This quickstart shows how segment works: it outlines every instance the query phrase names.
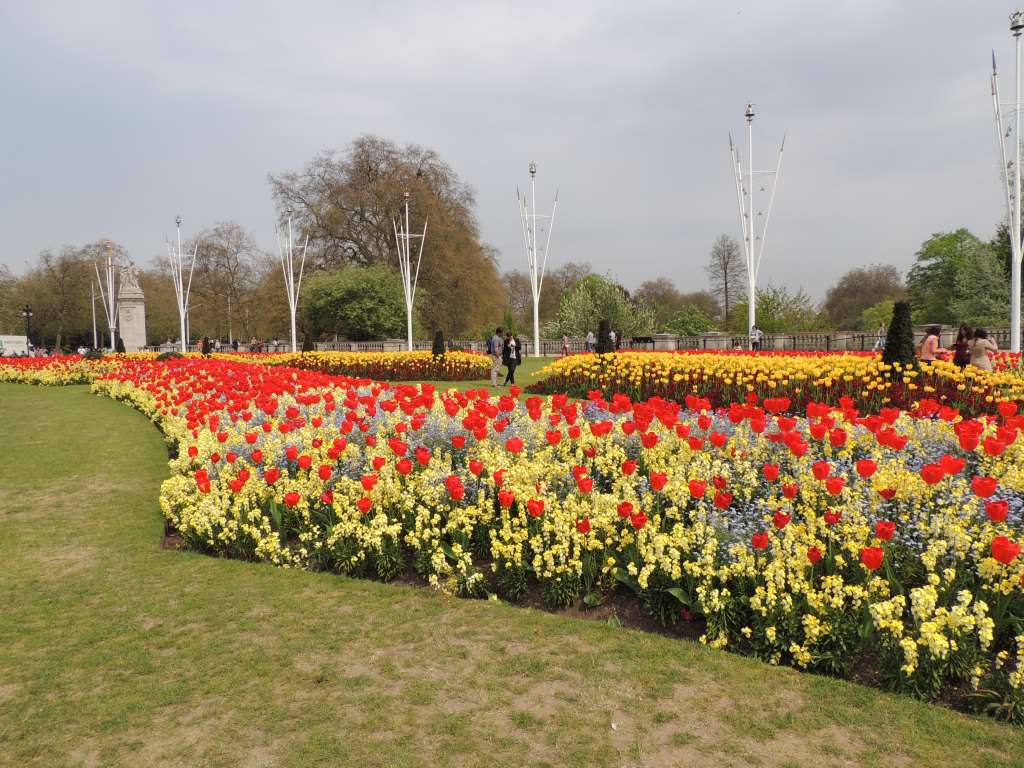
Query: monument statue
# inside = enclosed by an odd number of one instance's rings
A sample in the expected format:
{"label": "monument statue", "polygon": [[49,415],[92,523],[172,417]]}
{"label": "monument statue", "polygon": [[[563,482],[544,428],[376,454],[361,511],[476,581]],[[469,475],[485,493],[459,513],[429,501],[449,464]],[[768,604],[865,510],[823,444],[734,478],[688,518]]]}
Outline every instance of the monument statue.
{"label": "monument statue", "polygon": [[146,326],[144,294],[138,282],[138,271],[134,264],[129,263],[119,268],[119,286],[117,294],[118,331],[127,352],[139,351],[146,346]]}
{"label": "monument statue", "polygon": [[120,268],[119,273],[120,284],[121,290],[136,290],[141,291],[138,281],[138,272],[134,264],[129,261],[126,265]]}

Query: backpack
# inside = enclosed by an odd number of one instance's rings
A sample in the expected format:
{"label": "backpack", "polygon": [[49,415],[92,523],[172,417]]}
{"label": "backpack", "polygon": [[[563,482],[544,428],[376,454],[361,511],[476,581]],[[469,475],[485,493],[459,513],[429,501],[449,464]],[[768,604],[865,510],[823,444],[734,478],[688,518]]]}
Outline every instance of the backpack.
{"label": "backpack", "polygon": [[488,355],[494,355],[493,342],[493,336],[489,336],[487,340],[486,345],[486,351]]}

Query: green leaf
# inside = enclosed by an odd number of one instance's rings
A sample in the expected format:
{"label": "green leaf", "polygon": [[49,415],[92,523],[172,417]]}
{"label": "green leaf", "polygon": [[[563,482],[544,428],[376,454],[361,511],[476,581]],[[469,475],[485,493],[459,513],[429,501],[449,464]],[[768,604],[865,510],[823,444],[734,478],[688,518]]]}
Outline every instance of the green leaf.
{"label": "green leaf", "polygon": [[677,599],[682,604],[688,608],[692,608],[692,602],[689,597],[687,597],[683,590],[677,587],[674,587],[663,590]]}
{"label": "green leaf", "polygon": [[632,576],[624,569],[620,568],[616,568],[614,573],[616,580],[630,588],[634,593],[639,594],[643,593],[636,578]]}
{"label": "green leaf", "polygon": [[589,607],[597,607],[603,602],[603,598],[599,593],[591,592],[584,596],[583,603]]}

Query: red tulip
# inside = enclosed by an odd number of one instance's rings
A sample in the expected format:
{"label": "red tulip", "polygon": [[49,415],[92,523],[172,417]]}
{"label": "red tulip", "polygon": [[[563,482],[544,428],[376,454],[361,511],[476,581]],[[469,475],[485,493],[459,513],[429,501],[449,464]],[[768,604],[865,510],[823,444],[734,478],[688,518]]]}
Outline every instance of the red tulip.
{"label": "red tulip", "polygon": [[707,484],[705,481],[697,480],[691,480],[689,483],[689,490],[691,497],[695,499],[703,497],[707,489]]}
{"label": "red tulip", "polygon": [[840,428],[838,428],[831,431],[829,435],[830,443],[835,447],[841,447],[845,445],[848,436],[846,431]]}
{"label": "red tulip", "polygon": [[264,479],[267,485],[273,485],[280,477],[280,470],[276,467],[272,467],[264,471]]}
{"label": "red tulip", "polygon": [[632,460],[624,460],[621,466],[621,469],[624,475],[628,476],[632,476],[635,472],[637,468],[637,462]]}
{"label": "red tulip", "polygon": [[864,459],[856,461],[856,470],[859,476],[866,479],[871,477],[877,470],[877,463],[871,459]]}
{"label": "red tulip", "polygon": [[827,509],[823,516],[825,523],[830,526],[837,524],[841,519],[843,514],[841,510],[837,510]]}
{"label": "red tulip", "polygon": [[593,488],[593,479],[589,477],[581,477],[578,481],[578,488],[580,492],[586,494],[591,492]]}
{"label": "red tulip", "polygon": [[998,483],[997,479],[985,476],[974,476],[971,481],[972,489],[975,494],[980,498],[987,498],[993,495],[997,489]]}
{"label": "red tulip", "polygon": [[885,520],[876,522],[876,537],[883,541],[891,540],[894,534],[896,524],[892,521],[883,521]]}
{"label": "red tulip", "polygon": [[576,526],[577,531],[582,534],[586,534],[590,532],[591,528],[591,525],[588,517],[584,517],[583,519],[577,521]]}
{"label": "red tulip", "polygon": [[954,475],[959,473],[965,466],[965,460],[962,458],[954,457],[947,454],[942,456],[939,463],[947,475]]}
{"label": "red tulip", "polygon": [[663,489],[667,482],[667,474],[651,471],[649,477],[651,487],[654,491],[659,492]]}
{"label": "red tulip", "polygon": [[457,449],[461,449],[465,447],[466,440],[465,436],[461,435],[452,436],[451,441],[453,448]]}
{"label": "red tulip", "polygon": [[634,529],[639,530],[645,526],[648,521],[648,518],[642,510],[639,510],[630,517],[630,523]]}
{"label": "red tulip", "polygon": [[320,498],[322,503],[329,506],[333,504],[333,490],[327,489],[322,493]]}
{"label": "red tulip", "polygon": [[539,517],[543,514],[545,505],[544,500],[530,499],[527,502],[527,509],[529,515],[535,518]]}
{"label": "red tulip", "polygon": [[991,547],[992,557],[1002,564],[1007,565],[1016,558],[1020,551],[1020,544],[1004,536],[996,536],[991,543]]}
{"label": "red tulip", "polygon": [[474,476],[478,476],[483,472],[484,466],[482,462],[474,459],[469,462],[469,467],[470,471]]}
{"label": "red tulip", "polygon": [[780,466],[777,464],[765,463],[762,468],[762,472],[765,479],[769,482],[774,482],[778,478],[780,471]]}
{"label": "red tulip", "polygon": [[997,411],[1003,416],[1003,418],[1008,420],[1016,414],[1018,409],[1017,405],[1013,402],[1009,401],[1004,401],[997,404]]}
{"label": "red tulip", "polygon": [[942,481],[945,476],[945,472],[940,464],[930,463],[923,466],[920,471],[922,479],[929,485],[934,485]]}
{"label": "red tulip", "polygon": [[896,495],[896,489],[890,488],[884,488],[878,490],[879,495],[883,497],[887,501],[892,500]]}
{"label": "red tulip", "polygon": [[779,510],[775,510],[773,517],[773,523],[774,527],[781,530],[787,526],[791,519],[791,514],[786,514]]}
{"label": "red tulip", "polygon": [[521,452],[524,446],[524,441],[519,436],[508,438],[505,444],[506,449],[512,454],[517,455]]}
{"label": "red tulip", "polygon": [[812,471],[816,479],[821,480],[825,480],[829,475],[831,471],[831,465],[826,461],[817,461],[812,466]]}
{"label": "red tulip", "polygon": [[719,509],[728,509],[733,501],[733,496],[730,492],[718,491],[714,497],[714,505]]}
{"label": "red tulip", "polygon": [[617,509],[619,516],[623,518],[626,518],[631,516],[633,512],[633,505],[627,501],[623,501],[618,504]]}
{"label": "red tulip", "polygon": [[782,484],[782,490],[784,497],[791,500],[797,497],[799,489],[799,484],[793,483]]}
{"label": "red tulip", "polygon": [[396,468],[400,475],[405,476],[409,475],[412,470],[412,461],[406,458],[397,461]]}
{"label": "red tulip", "polygon": [[834,476],[828,478],[825,483],[827,492],[833,496],[837,496],[842,493],[845,485],[845,478],[840,476]]}
{"label": "red tulip", "polygon": [[296,492],[289,492],[284,494],[283,500],[286,506],[291,508],[296,506],[300,500],[300,495]]}
{"label": "red tulip", "polygon": [[372,507],[373,501],[369,498],[364,496],[358,499],[356,503],[357,507],[364,516]]}
{"label": "red tulip", "polygon": [[865,547],[860,550],[860,559],[864,566],[871,571],[877,570],[882,564],[884,557],[884,552],[882,548],[878,547]]}
{"label": "red tulip", "polygon": [[507,509],[511,507],[515,501],[515,497],[513,493],[506,490],[499,491],[498,497],[500,506]]}
{"label": "red tulip", "polygon": [[1008,503],[1004,500],[985,501],[985,508],[988,518],[993,522],[1004,522],[1008,514]]}
{"label": "red tulip", "polygon": [[807,551],[807,557],[812,565],[816,565],[822,559],[823,555],[822,551],[818,547],[814,546],[815,547],[810,547]]}
{"label": "red tulip", "polygon": [[769,534],[763,531],[752,534],[752,547],[756,550],[763,550],[767,548],[769,543]]}

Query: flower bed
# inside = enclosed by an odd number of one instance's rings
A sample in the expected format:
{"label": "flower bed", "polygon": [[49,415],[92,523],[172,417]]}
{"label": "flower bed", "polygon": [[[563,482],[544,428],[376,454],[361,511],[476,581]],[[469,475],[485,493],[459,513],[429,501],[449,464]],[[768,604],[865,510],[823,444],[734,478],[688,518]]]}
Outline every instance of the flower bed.
{"label": "flower bed", "polygon": [[470,597],[497,595],[514,602],[536,592],[551,606],[596,605],[615,592],[631,595],[661,622],[693,621],[706,643],[782,664],[871,681],[920,696],[976,706],[1019,722],[1024,712],[1024,562],[1018,545],[1024,532],[1024,420],[1013,403],[1002,403],[993,416],[965,420],[952,408],[926,399],[910,413],[889,407],[865,416],[847,401],[841,409],[812,402],[795,415],[793,403],[778,397],[716,409],[705,399],[631,401],[625,396],[579,402],[560,394],[548,398],[435,391],[432,386],[393,385],[299,370],[211,359],[125,360],[93,383],[94,390],[140,408],[160,426],[176,454],[159,500],[169,525],[193,550],[380,579],[415,574],[438,589]]}
{"label": "flower bed", "polygon": [[280,365],[338,375],[372,378],[377,381],[459,381],[485,379],[490,376],[491,362],[488,356],[477,353],[452,351],[440,356],[434,356],[430,351],[398,352],[350,352],[335,351],[295,353],[248,355],[221,355],[222,359],[242,360],[275,366]]}
{"label": "flower bed", "polygon": [[934,399],[970,415],[993,412],[998,401],[1024,399],[1024,379],[1008,363],[1007,355],[997,361],[1004,370],[991,372],[972,367],[961,369],[946,360],[922,363],[919,370],[893,370],[872,353],[688,352],[622,352],[611,355],[577,355],[556,360],[538,373],[540,380],[529,388],[530,392],[545,394],[560,392],[584,398],[589,391],[599,390],[607,397],[622,392],[636,399],[661,397],[681,402],[687,394],[708,398],[715,407],[746,401],[750,397],[786,396],[801,410],[809,402],[839,403],[841,398],[852,398],[862,410],[874,412],[889,406],[911,409],[920,398]]}

